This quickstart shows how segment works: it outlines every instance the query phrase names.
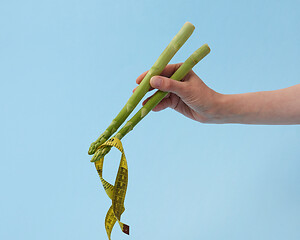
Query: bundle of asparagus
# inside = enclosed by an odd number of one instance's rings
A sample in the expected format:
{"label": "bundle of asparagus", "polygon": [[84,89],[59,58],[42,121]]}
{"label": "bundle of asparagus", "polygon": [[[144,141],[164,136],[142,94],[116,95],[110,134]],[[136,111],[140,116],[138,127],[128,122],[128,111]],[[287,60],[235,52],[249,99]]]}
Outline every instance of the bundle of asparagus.
{"label": "bundle of asparagus", "polygon": [[[94,154],[91,161],[94,162],[99,160],[109,152],[111,148],[107,147],[99,149],[99,147],[111,137],[127,118],[147,92],[150,90],[150,78],[156,75],[160,75],[163,70],[172,58],[192,34],[195,28],[193,24],[186,22],[180,30],[171,41],[148,72],[140,84],[119,113],[105,131],[100,136],[96,141],[91,144],[88,152],[90,155]],[[168,94],[165,92],[157,91],[141,109],[124,125],[114,137],[120,140],[129,132]],[[202,59],[211,51],[207,44],[205,44],[195,51],[180,67],[170,78],[178,81],[182,80],[189,71]]]}

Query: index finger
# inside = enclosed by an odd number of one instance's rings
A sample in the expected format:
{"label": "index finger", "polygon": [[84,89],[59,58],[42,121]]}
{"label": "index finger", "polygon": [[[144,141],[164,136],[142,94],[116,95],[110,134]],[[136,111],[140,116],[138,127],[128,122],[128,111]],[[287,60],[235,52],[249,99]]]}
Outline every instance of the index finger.
{"label": "index finger", "polygon": [[143,73],[136,79],[136,83],[138,84],[142,83],[141,82],[149,71],[149,70]]}

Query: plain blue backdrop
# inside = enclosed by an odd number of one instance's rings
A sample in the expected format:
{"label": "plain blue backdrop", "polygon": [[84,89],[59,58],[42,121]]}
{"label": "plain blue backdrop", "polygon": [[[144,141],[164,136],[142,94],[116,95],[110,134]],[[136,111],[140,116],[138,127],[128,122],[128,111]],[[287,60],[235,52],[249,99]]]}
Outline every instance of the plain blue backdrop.
{"label": "plain blue backdrop", "polygon": [[[104,217],[111,203],[104,191],[87,151],[90,145],[108,125],[130,96],[137,76],[150,67],[185,22],[189,21],[195,25],[195,32],[174,58],[171,63],[184,61],[192,52],[203,44],[208,43],[212,50],[210,55],[197,65],[194,70],[211,88],[222,93],[237,93],[278,89],[298,84],[300,72],[299,62],[300,48],[300,1],[278,1],[169,1],[153,0],[149,1],[55,0],[0,0],[0,165],[0,239],[13,240],[59,240],[106,239]],[[169,109],[158,113],[150,113],[123,141],[129,167],[129,185],[122,220],[131,226],[131,237],[124,236],[117,225],[113,230],[112,239],[136,239],[141,240],[164,239],[255,240],[300,239],[300,126],[265,126],[200,124],[184,117]],[[113,183],[117,168],[120,154],[113,150],[104,163],[104,177]]]}

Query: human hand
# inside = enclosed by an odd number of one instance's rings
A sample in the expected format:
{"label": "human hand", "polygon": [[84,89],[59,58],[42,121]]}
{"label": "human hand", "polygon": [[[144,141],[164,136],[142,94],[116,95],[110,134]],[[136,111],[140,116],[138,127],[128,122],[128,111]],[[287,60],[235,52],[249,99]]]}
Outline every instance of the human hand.
{"label": "human hand", "polygon": [[[151,90],[155,88],[169,93],[152,111],[160,111],[169,107],[194,120],[204,123],[230,123],[253,124],[270,124],[274,125],[300,124],[300,84],[278,90],[254,92],[238,94],[221,94],[216,92],[208,87],[192,70],[180,81],[173,80],[169,78],[182,64],[175,64],[167,65],[160,76],[155,76],[151,78],[150,83],[152,87]],[[140,84],[147,72],[145,72],[136,79],[137,84]],[[146,104],[147,98],[143,104]]]}
{"label": "human hand", "polygon": [[[222,96],[222,95],[209,88],[192,70],[180,81],[173,80],[169,78],[183,63],[173,64],[167,65],[163,71],[160,76],[155,76],[151,78],[150,83],[152,87],[150,90],[153,90],[155,88],[169,93],[152,111],[160,111],[169,107],[194,120],[204,123],[214,122],[218,122],[217,112],[218,108],[218,103]],[[136,83],[140,84],[147,72],[145,72],[136,79]],[[143,105],[145,104],[150,97],[144,101]]]}

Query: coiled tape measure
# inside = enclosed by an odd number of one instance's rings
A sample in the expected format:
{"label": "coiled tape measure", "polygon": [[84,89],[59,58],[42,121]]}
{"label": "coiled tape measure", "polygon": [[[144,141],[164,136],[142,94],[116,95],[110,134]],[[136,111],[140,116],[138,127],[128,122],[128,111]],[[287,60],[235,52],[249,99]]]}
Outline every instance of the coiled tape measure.
{"label": "coiled tape measure", "polygon": [[114,147],[118,149],[122,153],[117,175],[115,180],[115,184],[113,185],[108,182],[102,177],[104,157],[99,160],[95,162],[95,166],[105,191],[108,196],[112,201],[112,204],[107,213],[105,219],[105,227],[109,240],[111,239],[111,232],[117,220],[119,224],[121,229],[125,233],[129,235],[129,226],[125,224],[120,221],[122,213],[125,211],[124,202],[127,188],[128,180],[128,168],[126,159],[123,147],[121,141],[117,138],[112,137],[98,148],[99,149],[106,147]]}

